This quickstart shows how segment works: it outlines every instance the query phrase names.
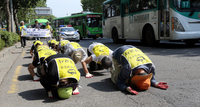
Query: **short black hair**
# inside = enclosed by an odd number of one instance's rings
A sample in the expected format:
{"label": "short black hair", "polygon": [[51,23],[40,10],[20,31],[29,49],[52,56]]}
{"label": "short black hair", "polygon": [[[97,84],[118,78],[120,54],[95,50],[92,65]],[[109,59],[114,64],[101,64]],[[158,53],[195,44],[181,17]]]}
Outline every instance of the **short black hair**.
{"label": "short black hair", "polygon": [[104,69],[108,69],[108,68],[112,67],[112,62],[111,58],[110,58],[107,56],[106,56],[101,60],[101,64]]}
{"label": "short black hair", "polygon": [[36,19],[35,22],[38,22]]}

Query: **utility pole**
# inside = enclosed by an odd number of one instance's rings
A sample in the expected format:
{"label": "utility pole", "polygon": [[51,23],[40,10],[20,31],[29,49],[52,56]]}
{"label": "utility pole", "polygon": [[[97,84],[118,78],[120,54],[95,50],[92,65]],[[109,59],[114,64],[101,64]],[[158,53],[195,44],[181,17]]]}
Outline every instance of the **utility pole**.
{"label": "utility pole", "polygon": [[10,0],[10,6],[11,10],[10,8],[11,12],[11,30],[14,34],[14,22],[13,13],[13,9],[12,0]]}

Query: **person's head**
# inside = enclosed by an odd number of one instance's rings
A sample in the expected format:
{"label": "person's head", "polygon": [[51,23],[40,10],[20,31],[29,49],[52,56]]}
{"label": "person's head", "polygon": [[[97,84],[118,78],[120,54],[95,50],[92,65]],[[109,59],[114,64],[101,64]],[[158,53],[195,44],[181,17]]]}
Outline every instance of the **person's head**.
{"label": "person's head", "polygon": [[24,21],[22,21],[20,23],[22,27],[24,25]]}
{"label": "person's head", "polygon": [[83,53],[80,51],[74,51],[71,55],[72,60],[76,63],[81,61],[83,58]]}
{"label": "person's head", "polygon": [[145,72],[146,73],[138,74],[132,77],[131,82],[131,86],[135,86],[140,90],[148,90],[151,85],[151,79],[153,75],[152,73],[148,74]]}
{"label": "person's head", "polygon": [[35,24],[38,24],[38,22],[39,21],[35,20]]}
{"label": "person's head", "polygon": [[47,25],[49,25],[49,22],[47,22]]}
{"label": "person's head", "polygon": [[102,60],[101,59],[101,64],[104,69],[108,69],[108,68],[112,67],[112,59],[107,56],[104,56]]}

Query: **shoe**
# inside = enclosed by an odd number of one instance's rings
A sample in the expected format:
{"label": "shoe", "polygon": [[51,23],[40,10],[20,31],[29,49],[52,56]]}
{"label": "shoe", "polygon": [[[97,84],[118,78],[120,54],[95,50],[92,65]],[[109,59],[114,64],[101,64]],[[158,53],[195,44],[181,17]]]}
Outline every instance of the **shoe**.
{"label": "shoe", "polygon": [[48,96],[49,98],[53,98],[52,92],[50,91],[48,91]]}
{"label": "shoe", "polygon": [[76,95],[80,93],[77,87],[73,92],[73,93],[71,94]]}
{"label": "shoe", "polygon": [[40,81],[40,76],[39,78],[36,74],[33,78],[34,81]]}

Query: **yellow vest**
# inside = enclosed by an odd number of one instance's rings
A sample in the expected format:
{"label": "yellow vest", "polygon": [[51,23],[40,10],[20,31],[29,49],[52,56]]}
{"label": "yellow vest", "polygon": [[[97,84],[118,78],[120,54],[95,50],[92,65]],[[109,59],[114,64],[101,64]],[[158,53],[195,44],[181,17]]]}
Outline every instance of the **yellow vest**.
{"label": "yellow vest", "polygon": [[82,48],[78,43],[74,42],[70,42],[70,43],[73,47],[75,49]]}
{"label": "yellow vest", "polygon": [[71,41],[66,40],[62,40],[60,44],[61,44],[62,48],[63,47],[68,43]]}
{"label": "yellow vest", "polygon": [[20,32],[22,32],[22,29],[26,27],[25,26],[21,26],[20,28]]}
{"label": "yellow vest", "polygon": [[39,59],[45,57],[46,57],[57,54],[56,52],[50,49],[46,49],[38,51],[38,55]]}
{"label": "yellow vest", "polygon": [[49,29],[51,32],[51,27],[52,26],[48,25],[47,24],[46,29]]}
{"label": "yellow vest", "polygon": [[122,55],[126,58],[130,65],[132,69],[138,66],[144,64],[148,64],[153,62],[139,49],[137,48],[130,48],[126,50]]}
{"label": "yellow vest", "polygon": [[103,45],[97,45],[95,46],[94,46],[92,50],[93,50],[93,51],[97,58],[99,55],[104,55],[108,56],[110,53],[109,52],[109,48],[107,46]]}
{"label": "yellow vest", "polygon": [[78,82],[80,79],[80,73],[77,69],[74,63],[71,59],[67,58],[56,58],[55,60],[57,64],[57,67],[59,75],[59,79],[72,78],[76,79]]}
{"label": "yellow vest", "polygon": [[40,45],[37,47],[37,51],[40,51],[45,49],[49,49],[50,48],[46,45]]}

